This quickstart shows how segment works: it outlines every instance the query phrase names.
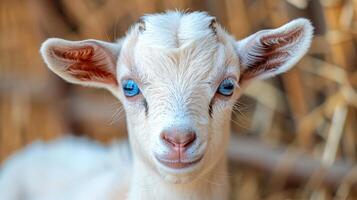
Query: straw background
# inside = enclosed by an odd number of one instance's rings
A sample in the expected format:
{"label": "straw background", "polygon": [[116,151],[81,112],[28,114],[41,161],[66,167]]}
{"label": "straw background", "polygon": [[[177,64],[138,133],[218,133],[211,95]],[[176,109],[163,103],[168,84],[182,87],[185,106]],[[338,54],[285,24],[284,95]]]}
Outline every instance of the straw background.
{"label": "straw background", "polygon": [[0,163],[17,150],[36,140],[51,140],[66,134],[86,136],[105,143],[113,139],[126,137],[124,112],[120,112],[120,104],[108,92],[68,84],[58,78],[46,68],[39,55],[39,48],[42,41],[49,37],[58,37],[74,40],[91,38],[112,41],[122,36],[132,23],[145,13],[161,12],[168,9],[197,10],[206,11],[215,16],[222,25],[239,40],[260,29],[277,27],[294,18],[303,17],[310,18],[316,28],[312,47],[307,55],[290,72],[267,81],[257,82],[251,85],[237,104],[232,121],[234,135],[229,153],[231,162],[230,167],[230,177],[233,187],[233,199],[357,199],[357,54],[356,50],[357,34],[357,0],[349,0],[181,0],[39,0],[0,0]]}

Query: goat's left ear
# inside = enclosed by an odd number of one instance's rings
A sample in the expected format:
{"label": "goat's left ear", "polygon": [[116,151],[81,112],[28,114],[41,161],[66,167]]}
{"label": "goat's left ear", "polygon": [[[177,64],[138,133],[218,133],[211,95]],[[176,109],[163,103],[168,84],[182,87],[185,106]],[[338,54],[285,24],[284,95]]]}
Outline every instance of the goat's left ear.
{"label": "goat's left ear", "polygon": [[313,28],[309,20],[305,19],[296,19],[276,29],[266,30],[260,31],[236,43],[236,48],[240,60],[241,72],[240,83],[242,83],[254,79],[264,79],[279,74],[288,70],[301,59],[302,56],[306,53],[310,46],[313,34]]}
{"label": "goat's left ear", "polygon": [[44,60],[51,70],[65,80],[72,83],[90,86],[105,88],[111,90],[117,86],[116,68],[116,64],[119,53],[121,47],[120,44],[106,42],[95,40],[71,41],[56,38],[52,38],[47,40],[42,44],[41,53]]}

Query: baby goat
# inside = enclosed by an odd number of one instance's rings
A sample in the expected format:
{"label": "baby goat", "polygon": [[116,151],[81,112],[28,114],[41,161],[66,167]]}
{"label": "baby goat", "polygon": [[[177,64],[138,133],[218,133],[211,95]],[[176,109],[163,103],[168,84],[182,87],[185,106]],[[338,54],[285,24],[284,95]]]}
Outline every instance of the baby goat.
{"label": "baby goat", "polygon": [[8,161],[0,178],[0,199],[6,196],[6,200],[21,199],[128,199],[136,200],[143,199],[179,199],[228,199],[230,190],[227,174],[227,163],[226,150],[230,134],[230,120],[233,105],[240,96],[244,87],[252,80],[268,78],[289,70],[307,51],[311,43],[313,28],[307,19],[297,19],[279,28],[260,31],[240,41],[234,39],[210,16],[203,12],[184,13],[176,11],[144,16],[139,22],[133,25],[124,38],[115,43],[92,40],[74,41],[52,38],[44,42],[41,48],[43,58],[50,69],[68,82],[107,89],[122,102],[126,112],[130,146],[130,151],[122,145],[111,151],[107,151],[98,146],[88,145],[86,141],[71,142],[66,140],[44,145],[34,145]]}

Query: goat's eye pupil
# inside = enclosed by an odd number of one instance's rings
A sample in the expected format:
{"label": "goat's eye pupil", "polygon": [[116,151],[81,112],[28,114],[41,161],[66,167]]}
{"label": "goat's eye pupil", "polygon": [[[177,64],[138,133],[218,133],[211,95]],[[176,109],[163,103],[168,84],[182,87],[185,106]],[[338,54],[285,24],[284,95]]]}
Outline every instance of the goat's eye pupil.
{"label": "goat's eye pupil", "polygon": [[234,88],[234,81],[230,79],[226,79],[222,81],[217,91],[217,93],[218,93],[225,96],[231,96],[233,94]]}
{"label": "goat's eye pupil", "polygon": [[136,82],[132,80],[128,80],[123,83],[123,87],[124,95],[128,97],[132,97],[138,95],[140,92],[140,90]]}

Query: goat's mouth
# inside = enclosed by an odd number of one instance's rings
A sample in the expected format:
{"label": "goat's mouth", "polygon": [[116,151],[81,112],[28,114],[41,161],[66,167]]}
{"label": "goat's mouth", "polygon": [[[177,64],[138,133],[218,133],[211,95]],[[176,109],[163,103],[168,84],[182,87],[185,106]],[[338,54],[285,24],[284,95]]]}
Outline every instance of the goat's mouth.
{"label": "goat's mouth", "polygon": [[175,160],[160,158],[160,156],[155,155],[156,159],[163,165],[169,168],[174,169],[183,169],[188,168],[196,164],[202,160],[203,156],[204,155],[201,155],[198,157],[194,159],[190,160],[183,160],[179,159]]}

